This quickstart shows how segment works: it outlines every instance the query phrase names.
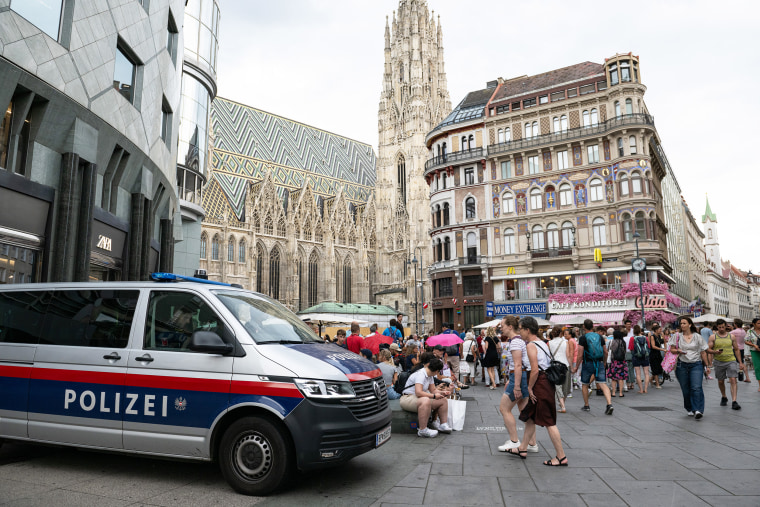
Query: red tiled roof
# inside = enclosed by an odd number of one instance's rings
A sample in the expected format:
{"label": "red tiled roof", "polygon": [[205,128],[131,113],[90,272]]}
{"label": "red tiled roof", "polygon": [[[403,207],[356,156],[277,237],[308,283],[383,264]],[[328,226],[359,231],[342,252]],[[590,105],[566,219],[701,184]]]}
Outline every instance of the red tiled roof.
{"label": "red tiled roof", "polygon": [[604,65],[592,62],[585,62],[558,69],[544,73],[515,79],[504,83],[493,98],[491,102],[496,102],[504,98],[517,96],[529,93],[530,91],[549,88],[574,81],[586,79],[604,73]]}

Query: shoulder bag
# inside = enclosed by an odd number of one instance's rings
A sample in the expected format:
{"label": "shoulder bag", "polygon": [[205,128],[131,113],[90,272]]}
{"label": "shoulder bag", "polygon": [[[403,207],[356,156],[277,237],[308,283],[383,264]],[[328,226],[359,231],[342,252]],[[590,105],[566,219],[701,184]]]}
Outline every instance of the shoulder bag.
{"label": "shoulder bag", "polygon": [[568,367],[563,363],[555,360],[553,355],[547,344],[549,350],[548,354],[544,349],[536,344],[536,347],[540,349],[544,354],[549,356],[550,360],[550,366],[545,369],[541,369],[546,375],[549,382],[555,386],[564,384],[568,370]]}

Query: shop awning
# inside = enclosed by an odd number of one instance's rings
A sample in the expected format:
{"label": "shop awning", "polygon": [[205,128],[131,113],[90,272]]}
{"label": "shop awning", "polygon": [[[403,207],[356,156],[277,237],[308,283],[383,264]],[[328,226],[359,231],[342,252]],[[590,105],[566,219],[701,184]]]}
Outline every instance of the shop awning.
{"label": "shop awning", "polygon": [[595,324],[614,325],[622,325],[624,318],[624,312],[587,312],[589,313],[575,314],[564,314],[551,316],[549,320],[555,324],[568,324],[579,325],[584,319],[591,319]]}

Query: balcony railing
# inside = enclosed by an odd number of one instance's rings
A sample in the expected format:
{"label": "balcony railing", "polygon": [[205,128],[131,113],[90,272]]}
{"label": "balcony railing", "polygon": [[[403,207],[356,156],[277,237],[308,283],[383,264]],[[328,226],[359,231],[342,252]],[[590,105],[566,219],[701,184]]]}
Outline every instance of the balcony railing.
{"label": "balcony railing", "polygon": [[523,150],[557,142],[575,139],[598,134],[604,133],[614,128],[625,125],[654,125],[654,120],[651,115],[638,113],[618,116],[597,124],[585,127],[580,127],[559,132],[547,134],[519,140],[493,144],[488,146],[488,154],[493,155],[506,152],[518,150]]}
{"label": "balcony railing", "polygon": [[449,153],[437,156],[426,161],[425,168],[426,171],[434,167],[470,159],[475,158],[482,158],[484,154],[484,149],[482,148],[476,148]]}
{"label": "balcony railing", "polygon": [[572,248],[568,247],[563,248],[557,248],[535,249],[530,249],[530,257],[533,259],[549,258],[553,258],[564,257],[572,255]]}
{"label": "balcony railing", "polygon": [[460,266],[465,265],[478,265],[487,262],[487,256],[480,256],[476,255],[472,256],[460,257],[458,258]]}

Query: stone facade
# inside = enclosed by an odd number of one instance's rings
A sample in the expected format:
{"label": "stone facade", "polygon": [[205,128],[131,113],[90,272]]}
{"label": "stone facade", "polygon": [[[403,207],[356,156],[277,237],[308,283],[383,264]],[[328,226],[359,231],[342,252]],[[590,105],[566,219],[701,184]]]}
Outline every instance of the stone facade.
{"label": "stone facade", "polygon": [[0,0],[0,104],[5,112],[0,131],[0,226],[4,244],[34,259],[28,272],[16,273],[14,281],[60,281],[102,279],[143,279],[156,268],[171,269],[171,250],[174,240],[172,223],[177,206],[175,171],[181,64],[176,58],[176,47],[182,44],[181,24],[171,24],[171,19],[182,19],[185,3],[179,0],[122,1],[117,8],[103,2],[48,1],[60,15],[52,18],[40,10],[41,3]]}

